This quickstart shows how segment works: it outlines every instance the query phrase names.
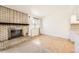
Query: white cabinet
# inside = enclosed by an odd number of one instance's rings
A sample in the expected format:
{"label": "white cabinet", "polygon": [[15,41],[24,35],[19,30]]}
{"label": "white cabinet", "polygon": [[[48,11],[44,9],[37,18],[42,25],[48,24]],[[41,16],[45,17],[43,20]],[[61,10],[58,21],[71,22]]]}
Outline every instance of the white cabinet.
{"label": "white cabinet", "polygon": [[79,16],[74,14],[71,16],[71,24],[77,24],[78,23],[79,25]]}

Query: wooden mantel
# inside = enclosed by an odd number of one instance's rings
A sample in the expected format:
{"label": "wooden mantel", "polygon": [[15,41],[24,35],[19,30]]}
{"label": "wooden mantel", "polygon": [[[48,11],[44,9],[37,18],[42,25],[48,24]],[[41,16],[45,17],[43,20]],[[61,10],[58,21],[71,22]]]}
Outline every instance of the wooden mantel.
{"label": "wooden mantel", "polygon": [[4,22],[0,22],[0,25],[22,25],[26,26],[30,24],[18,23],[12,23]]}

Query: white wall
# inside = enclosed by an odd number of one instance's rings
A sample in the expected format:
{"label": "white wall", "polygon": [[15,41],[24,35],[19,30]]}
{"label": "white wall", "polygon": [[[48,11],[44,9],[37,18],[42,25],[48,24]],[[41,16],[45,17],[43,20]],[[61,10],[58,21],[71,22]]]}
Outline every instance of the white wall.
{"label": "white wall", "polygon": [[71,6],[60,6],[55,8],[57,9],[53,11],[52,11],[51,15],[45,17],[42,21],[43,27],[42,25],[41,33],[44,34],[48,35],[61,37],[64,38],[69,38],[70,28],[70,18],[72,14],[73,10],[73,7]]}

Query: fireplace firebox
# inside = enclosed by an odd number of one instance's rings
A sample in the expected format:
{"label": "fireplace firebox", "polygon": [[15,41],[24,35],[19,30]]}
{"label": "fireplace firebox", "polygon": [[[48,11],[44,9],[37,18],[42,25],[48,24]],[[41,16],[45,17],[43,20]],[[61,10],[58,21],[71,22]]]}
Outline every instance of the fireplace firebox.
{"label": "fireplace firebox", "polygon": [[11,38],[16,38],[22,36],[23,36],[22,31],[22,29],[12,29],[8,32],[10,33],[9,40],[13,39]]}

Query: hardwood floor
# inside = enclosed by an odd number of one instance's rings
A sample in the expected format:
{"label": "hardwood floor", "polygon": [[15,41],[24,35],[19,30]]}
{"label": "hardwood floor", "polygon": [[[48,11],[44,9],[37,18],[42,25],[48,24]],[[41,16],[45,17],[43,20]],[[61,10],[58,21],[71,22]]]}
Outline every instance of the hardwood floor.
{"label": "hardwood floor", "polygon": [[59,53],[67,52],[74,52],[74,43],[69,40],[62,38],[56,37],[52,36],[54,37],[50,36],[42,35],[40,36],[35,38],[35,41],[38,40],[41,42],[41,47],[44,48],[45,48],[51,51],[52,52],[58,52],[56,53],[61,52]]}
{"label": "hardwood floor", "polygon": [[74,43],[73,43],[70,41],[69,40],[57,37],[44,35],[39,35],[41,36],[34,37],[29,41],[27,41],[21,44],[15,46],[15,47],[9,49],[3,50],[5,51],[0,51],[0,52],[4,53],[8,52],[9,53],[64,53],[69,52],[67,53],[72,52],[74,52]]}

